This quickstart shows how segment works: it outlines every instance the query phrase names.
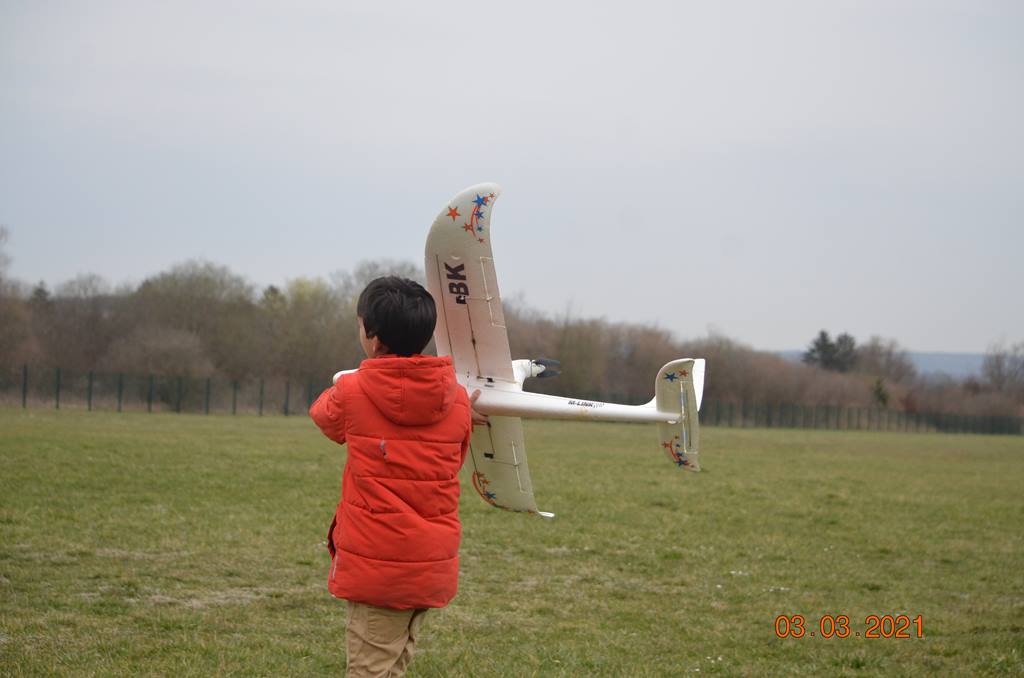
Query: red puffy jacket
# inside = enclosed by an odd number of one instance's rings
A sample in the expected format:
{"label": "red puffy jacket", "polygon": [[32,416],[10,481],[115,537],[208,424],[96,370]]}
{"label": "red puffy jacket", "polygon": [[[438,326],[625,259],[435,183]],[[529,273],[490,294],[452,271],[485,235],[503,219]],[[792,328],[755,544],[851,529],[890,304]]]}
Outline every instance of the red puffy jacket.
{"label": "red puffy jacket", "polygon": [[348,445],[348,456],[343,473],[342,494],[327,540],[332,557],[328,588],[335,597],[382,607],[404,609],[445,606],[457,591],[459,545],[461,529],[458,513],[459,485],[458,473],[466,457],[471,431],[471,411],[466,391],[458,384],[450,359],[418,355],[410,357],[388,356],[364,360],[357,372],[344,375],[310,407],[310,416],[328,438]]}

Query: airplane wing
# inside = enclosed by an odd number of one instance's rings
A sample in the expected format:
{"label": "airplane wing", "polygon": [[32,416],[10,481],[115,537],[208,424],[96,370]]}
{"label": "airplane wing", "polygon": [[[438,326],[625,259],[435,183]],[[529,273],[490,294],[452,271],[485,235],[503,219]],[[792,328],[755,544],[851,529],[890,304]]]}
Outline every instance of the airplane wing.
{"label": "airplane wing", "polygon": [[[437,304],[438,317],[434,336],[438,354],[452,356],[456,374],[462,385],[475,378],[516,384],[491,248],[491,213],[501,188],[495,184],[479,184],[457,194],[437,216],[428,235],[425,256],[426,286]],[[489,426],[475,428],[471,438],[472,484],[484,501],[499,508],[551,516],[538,510],[534,499],[526,457],[521,420],[517,417],[491,416]]]}
{"label": "airplane wing", "polygon": [[491,212],[501,188],[495,184],[481,184],[468,188],[459,194],[443,209],[434,222],[427,239],[425,263],[427,287],[437,303],[438,316],[435,338],[438,354],[452,356],[457,375],[463,383],[467,377],[479,377],[514,382],[511,357],[491,249]]}
{"label": "airplane wing", "polygon": [[554,514],[538,511],[534,497],[526,458],[521,419],[517,417],[491,416],[487,427],[477,426],[472,433],[470,456],[473,465],[472,482],[474,488],[485,502],[502,509],[534,513],[550,518]]}

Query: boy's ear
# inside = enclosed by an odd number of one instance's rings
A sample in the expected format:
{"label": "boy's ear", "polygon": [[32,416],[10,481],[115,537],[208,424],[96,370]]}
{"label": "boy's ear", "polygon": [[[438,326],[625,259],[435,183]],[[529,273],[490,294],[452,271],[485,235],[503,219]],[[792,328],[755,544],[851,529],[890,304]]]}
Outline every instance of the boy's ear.
{"label": "boy's ear", "polygon": [[387,346],[382,342],[378,336],[369,337],[370,339],[375,356],[379,356],[388,354],[390,352]]}

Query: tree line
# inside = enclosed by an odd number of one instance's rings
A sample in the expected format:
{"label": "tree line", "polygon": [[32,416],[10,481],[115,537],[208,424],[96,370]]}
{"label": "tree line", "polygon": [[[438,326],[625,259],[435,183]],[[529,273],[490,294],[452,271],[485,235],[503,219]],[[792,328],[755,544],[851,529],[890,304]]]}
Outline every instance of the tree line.
{"label": "tree line", "polygon": [[[322,384],[336,370],[356,366],[364,358],[357,339],[355,301],[366,283],[379,275],[394,274],[423,281],[419,267],[407,262],[368,261],[328,277],[299,278],[260,288],[225,267],[203,261],[187,261],[132,286],[114,287],[95,274],[81,275],[50,290],[43,282],[32,286],[7,278],[0,246],[0,366],[15,367],[24,364],[123,374],[244,379],[255,377],[285,378]],[[895,341],[874,337],[861,344],[846,333],[833,338],[824,330],[812,340],[801,364],[718,335],[683,340],[662,327],[541,313],[523,304],[506,302],[505,313],[513,357],[554,358],[563,362],[560,378],[530,381],[528,389],[548,393],[633,403],[647,402],[652,395],[653,377],[662,364],[675,357],[705,357],[709,363],[704,397],[724,402],[792,403],[846,407],[884,407],[900,411],[1019,416],[1024,408],[1024,342],[1008,348],[995,346],[986,357],[983,376],[966,380],[918,375],[904,350]]]}

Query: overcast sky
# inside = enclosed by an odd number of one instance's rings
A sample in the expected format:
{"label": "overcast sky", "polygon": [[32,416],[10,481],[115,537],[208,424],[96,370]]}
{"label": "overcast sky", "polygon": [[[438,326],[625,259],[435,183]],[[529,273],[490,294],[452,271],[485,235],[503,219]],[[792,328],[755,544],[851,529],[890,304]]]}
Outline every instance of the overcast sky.
{"label": "overcast sky", "polygon": [[801,348],[821,329],[894,338],[913,350],[982,351],[994,340],[1024,341],[1024,233],[1024,2],[622,2],[464,2],[41,2],[0,2],[0,222],[9,228],[13,276],[54,285],[85,271],[132,283],[192,257],[223,264],[261,285],[351,268],[362,259],[422,260],[426,229],[449,198],[467,185],[496,180],[505,190],[493,213],[493,244],[502,292],[543,310],[659,324],[687,338],[715,331],[764,349]]}

